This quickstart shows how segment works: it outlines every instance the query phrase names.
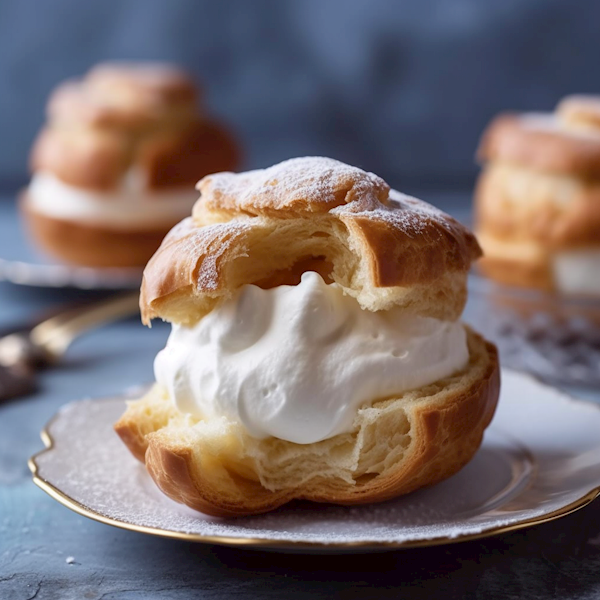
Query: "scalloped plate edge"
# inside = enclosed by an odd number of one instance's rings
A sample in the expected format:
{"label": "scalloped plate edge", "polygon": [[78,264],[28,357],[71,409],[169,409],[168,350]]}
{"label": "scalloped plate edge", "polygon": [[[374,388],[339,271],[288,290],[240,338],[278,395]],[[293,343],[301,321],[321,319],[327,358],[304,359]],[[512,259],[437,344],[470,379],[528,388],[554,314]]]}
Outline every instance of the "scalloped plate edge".
{"label": "scalloped plate edge", "polygon": [[[152,535],[169,538],[230,547],[242,547],[250,549],[267,550],[320,552],[389,551],[389,550],[436,546],[478,540],[550,522],[568,515],[587,506],[600,495],[600,486],[595,487],[575,501],[547,514],[506,525],[501,525],[474,533],[467,533],[453,537],[443,536],[427,539],[400,542],[390,541],[364,541],[340,543],[314,542],[282,540],[246,537],[211,536],[157,528],[134,524],[108,517],[82,504],[69,496],[40,476],[36,459],[54,449],[54,440],[50,432],[52,425],[61,414],[59,410],[43,428],[40,435],[45,447],[30,458],[27,462],[35,484],[55,500],[76,513],[96,521],[122,529]],[[561,395],[572,402],[600,408],[593,403],[572,397],[561,391]],[[540,382],[534,377],[528,376],[539,384],[554,390],[555,389]]]}

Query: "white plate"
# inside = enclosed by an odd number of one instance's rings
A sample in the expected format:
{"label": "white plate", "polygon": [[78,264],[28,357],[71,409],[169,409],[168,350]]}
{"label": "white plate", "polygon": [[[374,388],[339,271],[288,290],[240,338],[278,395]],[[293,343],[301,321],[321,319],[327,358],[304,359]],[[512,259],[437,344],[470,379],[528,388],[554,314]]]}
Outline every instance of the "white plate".
{"label": "white plate", "polygon": [[93,268],[69,266],[58,263],[37,253],[27,240],[18,217],[17,210],[13,202],[0,201],[0,240],[2,244],[2,255],[0,255],[0,280],[9,281],[14,284],[42,287],[67,287],[85,289],[134,289],[140,286],[143,269],[133,268]]}
{"label": "white plate", "polygon": [[212,518],[172,502],[158,491],[142,466],[130,455],[111,428],[124,408],[124,397],[76,402],[63,407],[41,435],[48,447],[29,461],[35,482],[54,498],[82,515],[119,527],[152,534],[211,543],[283,550],[334,552],[376,550],[447,543],[482,537],[540,523],[568,514],[592,501],[600,492],[600,407],[570,398],[526,376],[504,370],[501,397],[497,412],[477,455],[461,472],[440,484],[388,502],[351,508],[303,503],[291,504],[267,515],[234,519]]}

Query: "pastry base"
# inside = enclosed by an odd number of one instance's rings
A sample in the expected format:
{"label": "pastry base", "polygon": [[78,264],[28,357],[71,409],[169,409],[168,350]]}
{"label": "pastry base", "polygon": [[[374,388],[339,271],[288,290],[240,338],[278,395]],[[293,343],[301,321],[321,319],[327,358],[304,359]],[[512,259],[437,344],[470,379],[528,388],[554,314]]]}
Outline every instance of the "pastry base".
{"label": "pastry base", "polygon": [[[115,425],[115,430],[135,457],[142,461],[159,488],[169,497],[194,509],[215,516],[228,517],[266,513],[294,499],[337,504],[360,504],[383,501],[438,482],[455,473],[471,460],[482,441],[483,433],[494,413],[499,393],[499,368],[496,348],[472,331],[468,330],[470,362],[460,373],[392,399],[375,402],[370,408],[359,411],[353,432],[336,436],[314,444],[300,445],[273,438],[257,440],[248,435],[239,424],[229,423],[226,428],[194,427],[175,406],[158,384],[138,402],[129,403],[127,410]],[[347,468],[358,452],[358,461],[354,470]]]}
{"label": "pastry base", "polygon": [[176,222],[168,222],[159,227],[144,229],[117,229],[104,226],[59,219],[47,216],[31,209],[27,204],[26,195],[20,200],[20,210],[29,238],[45,253],[63,262],[74,265],[92,267],[141,267],[145,265],[157,249],[166,234]]}

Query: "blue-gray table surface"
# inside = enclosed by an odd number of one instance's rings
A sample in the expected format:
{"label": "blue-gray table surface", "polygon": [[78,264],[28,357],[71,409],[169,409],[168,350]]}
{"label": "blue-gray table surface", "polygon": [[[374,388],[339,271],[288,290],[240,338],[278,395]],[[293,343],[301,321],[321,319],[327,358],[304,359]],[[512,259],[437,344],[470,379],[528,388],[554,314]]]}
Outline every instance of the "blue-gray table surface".
{"label": "blue-gray table surface", "polygon": [[[600,598],[600,501],[558,521],[489,539],[446,546],[367,555],[315,556],[269,553],[219,547],[159,538],[117,529],[87,519],[58,504],[33,484],[27,466],[27,458],[42,447],[38,432],[61,405],[71,400],[115,394],[130,386],[152,380],[152,360],[167,338],[168,328],[161,324],[146,330],[135,318],[96,330],[76,341],[60,366],[41,374],[39,392],[0,406],[0,600],[53,600],[90,599],[119,600],[207,598],[388,598],[525,598]],[[38,289],[0,283],[0,328],[31,317],[62,302],[95,296],[90,292]],[[600,401],[600,395],[589,391],[585,396]],[[3,210],[0,201],[0,218],[8,218]],[[449,211],[460,209],[460,205],[450,204]]]}

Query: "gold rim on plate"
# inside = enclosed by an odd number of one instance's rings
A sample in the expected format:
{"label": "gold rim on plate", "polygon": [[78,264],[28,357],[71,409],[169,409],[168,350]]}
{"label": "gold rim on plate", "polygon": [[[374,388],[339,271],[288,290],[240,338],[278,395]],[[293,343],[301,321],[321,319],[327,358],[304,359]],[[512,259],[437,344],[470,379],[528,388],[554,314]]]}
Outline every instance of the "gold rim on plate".
{"label": "gold rim on plate", "polygon": [[[48,429],[61,414],[57,412],[41,431],[41,438],[46,447],[32,456],[27,462],[36,485],[61,504],[76,513],[101,523],[113,526],[121,529],[163,537],[230,547],[243,547],[257,549],[322,550],[320,551],[351,550],[389,550],[436,546],[478,540],[523,529],[528,527],[547,523],[568,515],[588,505],[600,495],[600,486],[594,488],[580,498],[548,514],[511,524],[494,527],[482,532],[460,535],[454,537],[442,536],[428,539],[407,541],[366,541],[329,543],[325,542],[298,542],[287,540],[204,535],[157,528],[129,523],[108,517],[78,502],[39,476],[36,458],[54,449],[54,440]],[[574,402],[595,405],[588,402],[570,398]]]}

